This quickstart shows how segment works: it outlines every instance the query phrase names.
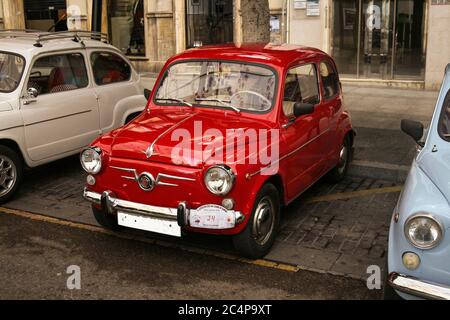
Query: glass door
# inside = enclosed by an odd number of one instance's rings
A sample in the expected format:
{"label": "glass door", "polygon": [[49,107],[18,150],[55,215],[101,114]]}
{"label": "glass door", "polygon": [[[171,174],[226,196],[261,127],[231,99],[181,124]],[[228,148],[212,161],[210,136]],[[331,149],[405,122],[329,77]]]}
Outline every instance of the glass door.
{"label": "glass door", "polygon": [[358,56],[360,37],[360,11],[361,0],[343,0],[341,1],[333,1],[333,35],[331,42],[333,56],[339,68],[339,71],[342,77],[357,77],[359,72],[359,54]]}
{"label": "glass door", "polygon": [[393,73],[394,79],[406,79],[423,80],[425,71],[426,45],[425,27],[426,1],[422,0],[397,0],[396,14],[395,55]]}
{"label": "glass door", "polygon": [[365,0],[363,3],[361,31],[360,70],[359,76],[364,78],[379,79],[390,79],[391,75],[393,48],[393,20],[394,0]]}
{"label": "glass door", "polygon": [[340,1],[333,1],[333,27],[331,43],[332,54],[339,68],[342,77],[353,78],[361,78],[387,80],[396,79],[409,79],[418,80],[423,79],[426,48],[425,43],[426,34],[424,25],[426,6],[426,0],[344,0]]}

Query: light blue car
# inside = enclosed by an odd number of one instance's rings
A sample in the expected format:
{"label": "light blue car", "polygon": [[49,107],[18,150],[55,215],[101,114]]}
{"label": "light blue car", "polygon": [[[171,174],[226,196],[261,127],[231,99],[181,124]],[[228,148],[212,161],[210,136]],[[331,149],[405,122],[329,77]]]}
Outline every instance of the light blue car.
{"label": "light blue car", "polygon": [[424,135],[424,126],[419,122],[408,120],[402,120],[402,130],[413,138],[418,144],[417,154],[413,162],[407,179],[393,214],[390,228],[388,252],[387,275],[385,287],[385,298],[392,298],[397,295],[405,299],[415,299],[419,298],[434,299],[450,299],[450,146],[450,63],[446,69],[444,78],[431,123]]}

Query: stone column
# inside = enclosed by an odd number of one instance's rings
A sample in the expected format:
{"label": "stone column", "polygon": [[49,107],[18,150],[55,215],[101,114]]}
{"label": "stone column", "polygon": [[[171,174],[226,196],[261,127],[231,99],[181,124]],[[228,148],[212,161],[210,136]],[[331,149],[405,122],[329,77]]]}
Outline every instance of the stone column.
{"label": "stone column", "polygon": [[92,0],[67,0],[66,4],[67,8],[67,24],[68,30],[90,30],[90,19],[91,19],[89,15],[92,7]]}
{"label": "stone column", "polygon": [[428,32],[426,60],[425,81],[425,88],[431,90],[439,90],[444,74],[446,64],[450,62],[450,38],[449,34],[450,26],[450,1],[446,4],[437,4],[436,0],[429,3],[428,22]]}
{"label": "stone column", "polygon": [[239,10],[240,14],[235,21],[236,27],[235,25],[236,39],[242,38],[242,42],[270,42],[270,17],[269,0],[235,0],[235,10]]}
{"label": "stone column", "polygon": [[[149,61],[146,67],[151,72],[159,72],[166,60],[176,53],[177,49],[176,44],[178,38],[178,45],[182,47],[181,36],[185,33],[181,30],[175,29],[174,4],[172,1],[162,0],[150,0],[147,7],[146,15],[148,27],[148,31],[146,37],[146,50]],[[176,3],[179,0],[175,0]]]}
{"label": "stone column", "polygon": [[25,20],[24,7],[23,0],[1,0],[1,4],[3,16],[3,25],[4,29],[25,29]]}
{"label": "stone column", "polygon": [[4,20],[3,7],[2,0],[0,0],[0,30],[4,29]]}

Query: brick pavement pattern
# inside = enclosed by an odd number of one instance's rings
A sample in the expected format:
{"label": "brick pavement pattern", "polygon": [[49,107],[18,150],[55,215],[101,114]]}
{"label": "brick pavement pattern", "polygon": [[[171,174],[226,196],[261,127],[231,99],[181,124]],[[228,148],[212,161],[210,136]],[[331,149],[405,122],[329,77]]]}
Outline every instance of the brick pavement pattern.
{"label": "brick pavement pattern", "polygon": [[[395,183],[366,178],[350,177],[338,184],[330,184],[325,181],[320,181],[303,195],[283,210],[280,233],[274,248],[266,258],[271,260],[298,265],[304,268],[317,271],[350,276],[356,278],[364,278],[367,267],[372,264],[383,266],[388,236],[389,221],[399,193],[374,194],[358,198],[346,199],[329,202],[308,203],[309,198],[323,195],[381,188],[395,185]],[[15,198],[5,206],[10,208],[43,214],[72,221],[97,225],[90,209],[90,204],[83,200],[81,193],[84,186],[85,176],[80,167],[78,157],[71,157],[27,172],[23,187]],[[210,248],[221,250],[231,250],[230,241],[219,237],[206,236],[207,242],[203,236],[180,239],[166,238],[172,241],[202,245],[206,242]]]}

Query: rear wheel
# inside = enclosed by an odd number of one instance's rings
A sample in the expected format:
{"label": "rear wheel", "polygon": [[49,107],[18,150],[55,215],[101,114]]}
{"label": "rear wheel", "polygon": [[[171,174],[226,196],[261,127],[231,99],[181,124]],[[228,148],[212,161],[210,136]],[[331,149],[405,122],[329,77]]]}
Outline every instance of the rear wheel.
{"label": "rear wheel", "polygon": [[92,206],[92,211],[97,222],[102,226],[107,229],[115,231],[119,231],[123,229],[123,227],[118,224],[116,215],[112,215],[105,212],[105,211],[94,206]]}
{"label": "rear wheel", "polygon": [[332,182],[338,182],[345,178],[347,174],[350,165],[351,159],[351,147],[352,149],[350,138],[348,134],[344,139],[344,140],[341,146],[339,154],[339,161],[335,168],[330,172],[329,177]]}
{"label": "rear wheel", "polygon": [[14,195],[18,189],[22,181],[23,177],[23,163],[21,157],[13,150],[8,147],[4,146],[0,146],[0,203],[4,203],[11,199]]}
{"label": "rear wheel", "polygon": [[233,236],[233,242],[236,249],[243,255],[249,258],[256,259],[263,257],[269,252],[275,240],[278,229],[280,214],[280,200],[279,193],[275,186],[271,184],[265,184],[261,189],[256,198],[255,204],[250,218],[244,231],[237,235]]}

